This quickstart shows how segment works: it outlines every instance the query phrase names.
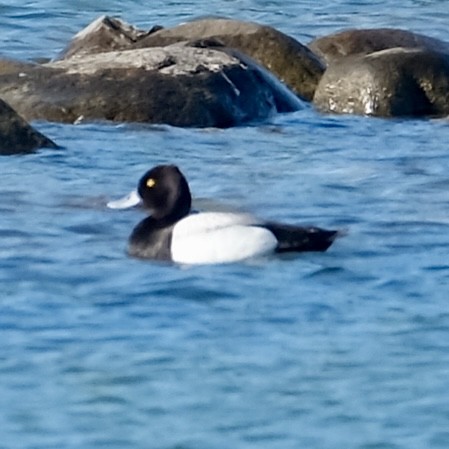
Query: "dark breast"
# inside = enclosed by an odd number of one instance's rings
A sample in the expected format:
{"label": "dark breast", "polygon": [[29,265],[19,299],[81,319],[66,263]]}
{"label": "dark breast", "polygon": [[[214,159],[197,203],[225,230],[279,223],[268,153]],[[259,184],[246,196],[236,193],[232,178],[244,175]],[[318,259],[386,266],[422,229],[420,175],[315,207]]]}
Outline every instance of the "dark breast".
{"label": "dark breast", "polygon": [[148,218],[139,223],[134,229],[129,239],[128,250],[128,254],[134,257],[158,260],[172,260],[171,253],[171,248],[173,225],[164,227],[156,227],[151,217]]}

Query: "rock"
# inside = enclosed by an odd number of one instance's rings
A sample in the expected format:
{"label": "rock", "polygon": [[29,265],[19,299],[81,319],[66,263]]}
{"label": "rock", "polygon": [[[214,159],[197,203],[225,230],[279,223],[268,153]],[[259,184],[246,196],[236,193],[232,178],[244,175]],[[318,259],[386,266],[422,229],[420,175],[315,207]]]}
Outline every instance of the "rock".
{"label": "rock", "polygon": [[19,74],[24,70],[26,70],[33,66],[33,64],[18,61],[7,59],[0,59],[0,75],[14,74],[18,75]]}
{"label": "rock", "polygon": [[[155,27],[148,32],[139,31],[121,22],[105,17],[98,19],[75,37],[63,54],[67,58],[80,53],[104,51],[109,51],[118,48],[133,48],[162,47],[178,42],[185,41],[196,42],[201,41],[206,45],[214,41],[219,43],[223,46],[233,48],[249,56],[270,71],[284,83],[301,98],[310,101],[313,96],[317,84],[324,70],[322,62],[306,47],[291,37],[284,34],[271,27],[249,22],[226,19],[206,19],[189,22],[172,28],[162,29]],[[109,36],[104,40],[103,35]],[[102,44],[96,44],[101,40]]]}
{"label": "rock", "polygon": [[364,55],[387,49],[398,47],[409,48],[417,48],[440,52],[449,52],[449,43],[430,37],[404,30],[398,29],[381,28],[379,29],[351,29],[343,31],[313,40],[308,45],[311,50],[320,57],[329,65],[347,56],[356,55]]}
{"label": "rock", "polygon": [[301,108],[300,100],[290,92],[290,98],[283,93],[258,65],[239,59],[231,54],[209,48],[198,48],[182,45],[174,45],[161,48],[146,48],[76,56],[47,64],[21,66],[20,72],[0,73],[0,95],[28,120],[39,119],[72,123],[82,120],[102,120],[162,123],[178,126],[213,127],[227,127],[265,118],[278,111],[279,106],[291,111]]}
{"label": "rock", "polygon": [[76,55],[84,55],[105,52],[130,49],[133,44],[150,33],[136,28],[119,19],[106,16],[103,15],[94,21],[89,25],[74,36],[67,48],[56,58],[56,60],[67,59]]}
{"label": "rock", "polygon": [[194,41],[213,38],[222,42],[225,46],[234,48],[246,54],[270,71],[301,98],[310,101],[313,96],[317,84],[324,70],[323,64],[308,48],[289,36],[271,27],[255,23],[226,19],[204,19],[190,22],[172,28],[159,30],[134,43],[134,47],[158,46],[165,45],[182,40]]}
{"label": "rock", "polygon": [[401,116],[443,116],[449,113],[448,87],[449,83],[449,43],[437,39],[403,30],[385,29],[348,30],[314,40],[309,44],[310,48],[326,61],[328,68],[319,83],[314,96],[314,103],[321,110],[329,112],[364,114],[388,117]]}
{"label": "rock", "polygon": [[8,155],[32,152],[32,151],[42,147],[57,148],[57,145],[48,138],[33,128],[10,107],[7,103],[0,99],[0,155]]}
{"label": "rock", "polygon": [[387,117],[404,116],[444,116],[449,114],[449,55],[419,48],[394,48],[365,55],[357,55],[345,57],[331,64],[323,75],[315,93],[314,102],[318,109],[327,112],[362,114]]}

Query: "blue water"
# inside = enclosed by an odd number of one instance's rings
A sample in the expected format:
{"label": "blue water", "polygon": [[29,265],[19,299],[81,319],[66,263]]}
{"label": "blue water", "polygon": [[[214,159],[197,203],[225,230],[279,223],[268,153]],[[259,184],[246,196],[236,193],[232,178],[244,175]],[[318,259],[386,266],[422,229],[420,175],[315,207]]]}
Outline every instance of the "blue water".
{"label": "blue water", "polygon": [[[203,130],[93,123],[74,126],[35,121],[34,126],[66,148],[0,159],[0,449],[100,448],[213,449],[219,448],[290,449],[398,449],[447,448],[449,444],[449,193],[449,120],[395,120],[321,115],[308,107],[297,113],[279,116],[260,125],[229,130]],[[303,41],[347,27],[396,26],[448,40],[449,10],[445,1],[329,1],[310,6],[310,2],[262,1],[178,2],[110,1],[107,8],[99,1],[58,2],[54,0],[17,2],[0,3],[0,54],[15,58],[54,57],[73,34],[102,13],[117,15],[146,29],[156,23],[170,25],[201,15],[223,15],[269,23]],[[263,259],[235,265],[182,268],[129,259],[124,251],[129,231],[143,217],[140,211],[110,211],[104,203],[132,189],[139,176],[153,165],[166,162],[177,163],[188,176],[197,205],[237,206],[268,218],[347,229],[349,233],[326,253]]]}

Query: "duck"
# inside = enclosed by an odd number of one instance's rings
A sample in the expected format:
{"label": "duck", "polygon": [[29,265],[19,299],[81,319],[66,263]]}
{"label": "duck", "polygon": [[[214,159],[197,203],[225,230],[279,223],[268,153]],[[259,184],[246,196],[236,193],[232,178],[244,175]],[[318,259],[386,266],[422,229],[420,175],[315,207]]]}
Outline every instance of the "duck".
{"label": "duck", "polygon": [[127,251],[130,256],[138,258],[172,262],[186,265],[232,263],[270,254],[291,252],[326,251],[340,234],[339,230],[328,230],[313,226],[302,226],[262,220],[250,214],[242,212],[207,211],[203,212],[192,211],[192,197],[188,182],[179,168],[175,165],[159,165],[150,169],[141,177],[135,190],[125,197],[118,200],[109,201],[107,206],[112,209],[119,209],[131,207],[141,204],[149,211],[149,215],[134,227],[129,238]]}

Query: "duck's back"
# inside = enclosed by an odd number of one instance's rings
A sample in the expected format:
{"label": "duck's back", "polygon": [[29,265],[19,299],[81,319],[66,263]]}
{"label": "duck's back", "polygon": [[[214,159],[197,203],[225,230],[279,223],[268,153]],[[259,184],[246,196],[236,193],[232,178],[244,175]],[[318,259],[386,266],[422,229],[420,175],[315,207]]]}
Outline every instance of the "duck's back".
{"label": "duck's back", "polygon": [[304,227],[273,222],[267,222],[264,226],[274,234],[278,242],[276,249],[277,252],[295,252],[318,251],[326,251],[332,244],[335,239],[339,234],[339,232],[334,230],[327,230],[316,227]]}

